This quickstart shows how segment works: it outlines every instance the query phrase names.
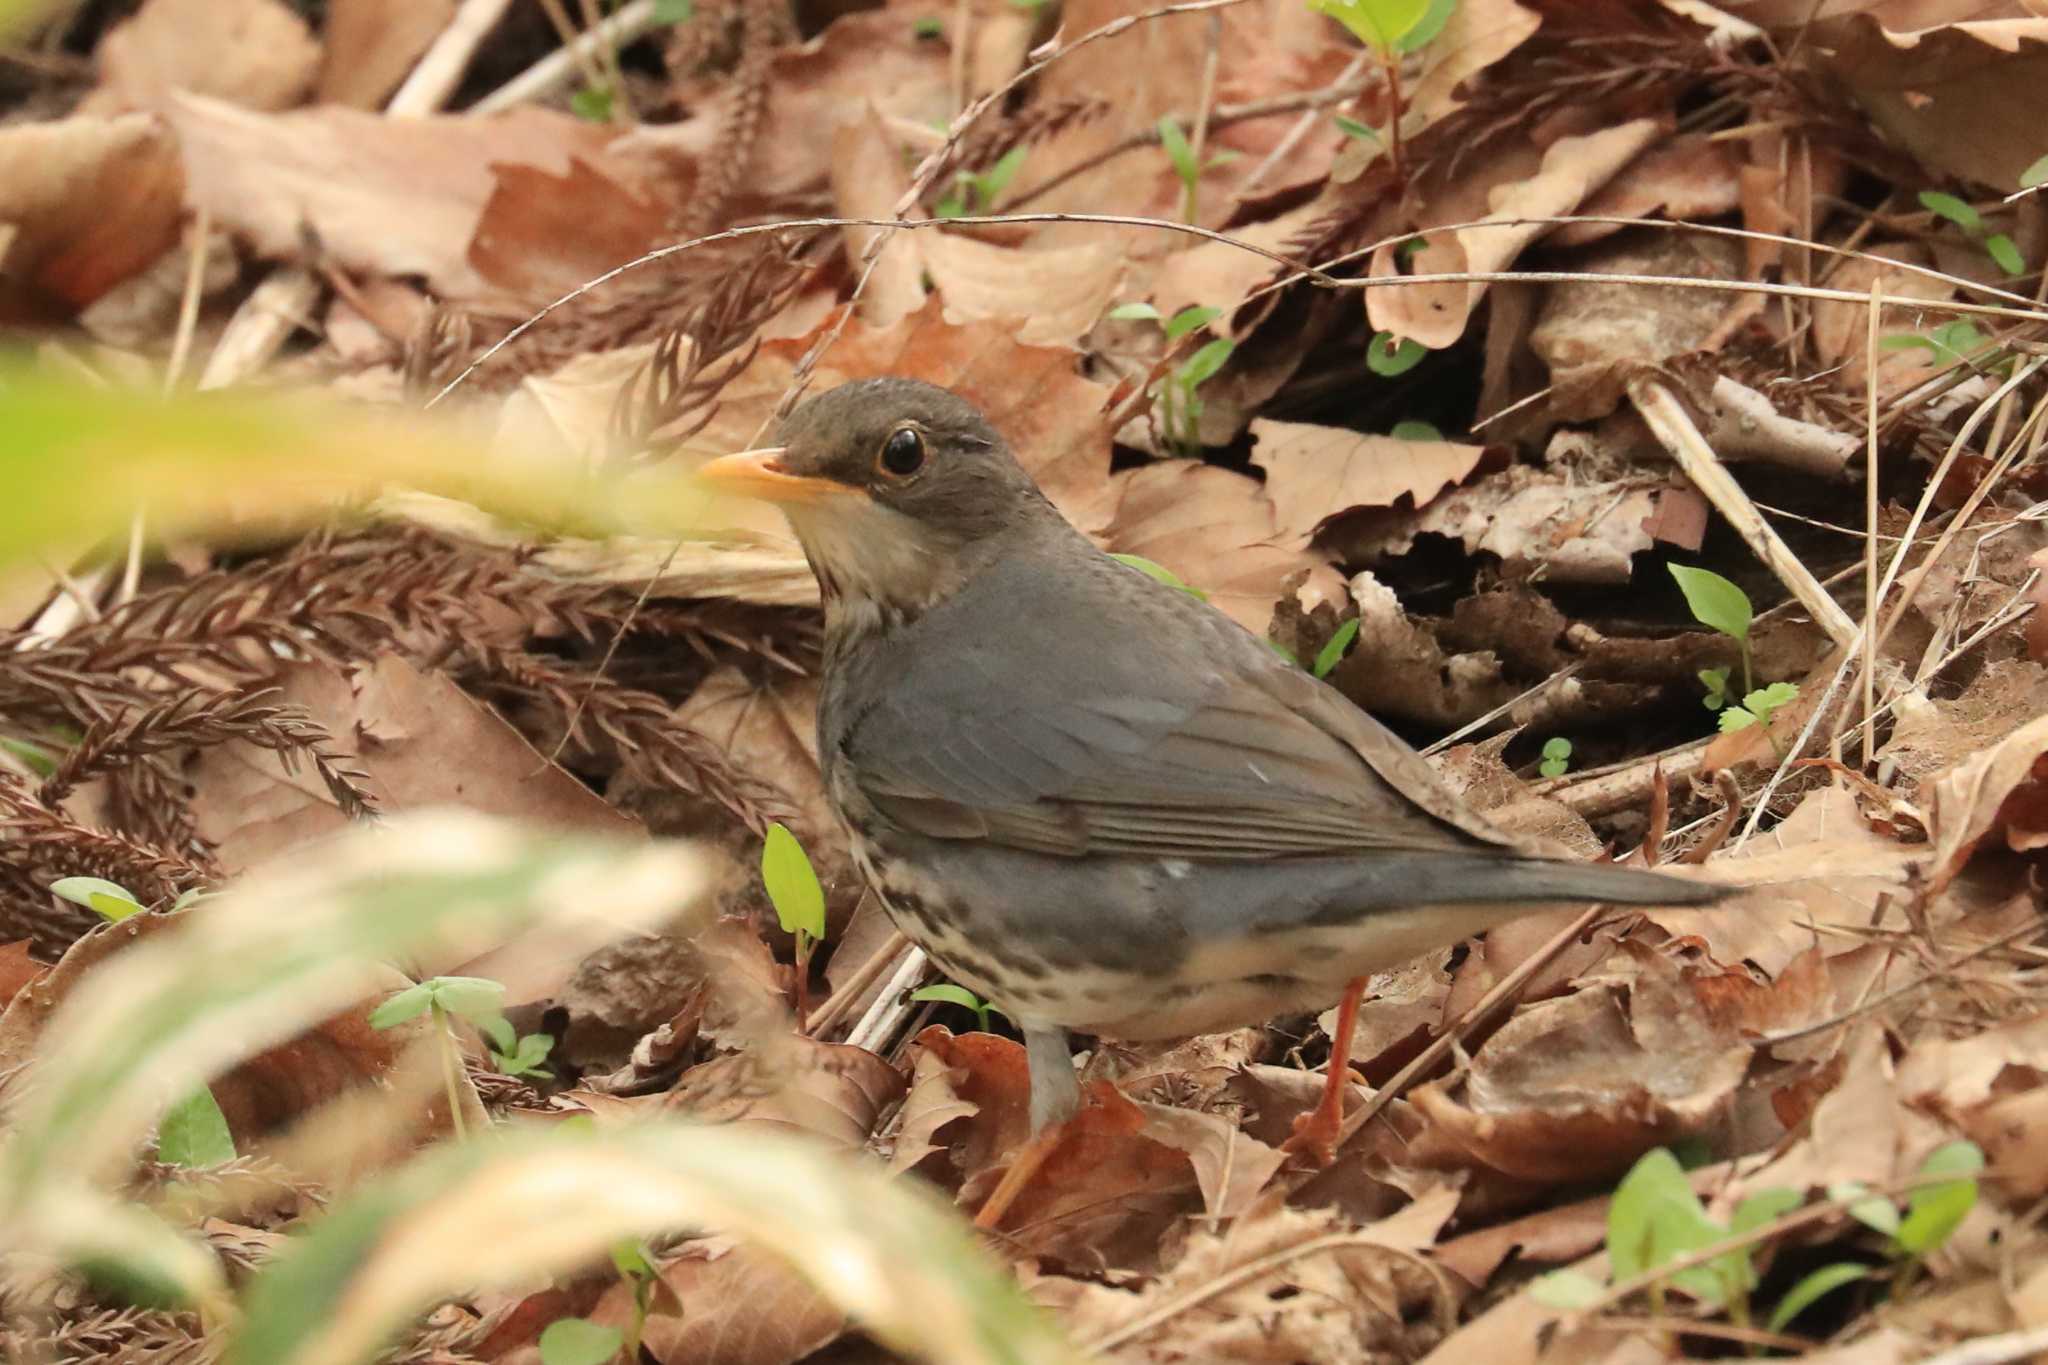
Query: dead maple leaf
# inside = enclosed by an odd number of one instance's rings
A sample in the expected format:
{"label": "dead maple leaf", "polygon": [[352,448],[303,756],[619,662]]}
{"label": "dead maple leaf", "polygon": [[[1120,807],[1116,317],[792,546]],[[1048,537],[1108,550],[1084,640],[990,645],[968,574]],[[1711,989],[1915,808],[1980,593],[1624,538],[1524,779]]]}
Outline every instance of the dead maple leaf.
{"label": "dead maple leaf", "polygon": [[1945,773],[1921,783],[1920,805],[1927,812],[1934,851],[1932,889],[1938,893],[1958,874],[1973,852],[1988,839],[2002,834],[2005,846],[2016,852],[2030,852],[2048,845],[2048,715],[2026,724],[1988,750],[1973,755]]}
{"label": "dead maple leaf", "polygon": [[0,128],[0,230],[0,258],[0,322],[28,322],[68,316],[146,268],[177,241],[185,178],[175,142],[157,120],[141,113],[109,117],[86,116]]}
{"label": "dead maple leaf", "polygon": [[1280,534],[1304,545],[1325,522],[1350,510],[1365,508],[1424,507],[1446,489],[1467,479],[1487,454],[1486,446],[1438,440],[1417,440],[1359,433],[1343,428],[1259,419],[1249,429],[1257,442],[1251,460],[1267,474],[1265,486]]}
{"label": "dead maple leaf", "polygon": [[669,208],[646,198],[580,156],[572,155],[565,172],[517,162],[493,162],[489,168],[495,183],[480,212],[465,256],[478,275],[505,294],[534,306],[543,305],[643,254],[663,238],[671,216]]}
{"label": "dead maple leaf", "polygon": [[415,62],[446,27],[455,10],[455,0],[329,0],[323,32],[326,52],[314,101],[368,109],[381,107]]}

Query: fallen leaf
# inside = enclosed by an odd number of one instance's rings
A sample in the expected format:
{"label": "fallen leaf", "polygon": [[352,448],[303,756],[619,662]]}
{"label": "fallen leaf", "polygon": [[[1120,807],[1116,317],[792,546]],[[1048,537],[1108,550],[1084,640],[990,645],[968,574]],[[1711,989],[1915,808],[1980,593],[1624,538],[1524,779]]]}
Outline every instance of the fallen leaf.
{"label": "fallen leaf", "polygon": [[327,52],[315,94],[315,102],[369,109],[380,107],[448,23],[455,11],[455,0],[329,0],[323,34]]}
{"label": "fallen leaf", "polygon": [[[641,1340],[642,1349],[664,1365],[789,1365],[810,1356],[842,1334],[847,1319],[783,1259],[749,1244],[713,1239],[688,1245],[680,1255],[661,1258],[656,1265],[669,1300],[647,1316]],[[591,1317],[620,1328],[628,1325],[634,1309],[632,1285],[622,1281],[614,1285]]]}
{"label": "fallen leaf", "polygon": [[2005,846],[2018,853],[2048,847],[2048,751],[2048,715],[2024,725],[1991,748],[1974,754],[1943,774],[1921,783],[1919,804],[1927,812],[1933,848],[1932,890],[1937,893],[1949,884],[1981,843],[2002,833]]}
{"label": "fallen leaf", "polygon": [[466,252],[467,263],[490,285],[537,308],[639,256],[660,242],[669,223],[669,212],[572,153],[565,172],[517,162],[493,162],[488,169],[495,183],[482,207]]}
{"label": "fallen leaf", "polygon": [[185,177],[174,141],[157,120],[141,113],[113,117],[83,116],[0,128],[0,225],[13,230],[0,233],[0,321],[25,322],[68,316],[142,271],[177,242]]}
{"label": "fallen leaf", "polygon": [[1120,250],[1105,242],[1020,250],[998,246],[961,235],[926,232],[920,245],[927,271],[943,297],[947,322],[965,325],[984,321],[1009,323],[1019,341],[1035,347],[1073,344],[1093,327],[1113,300],[1125,267]]}
{"label": "fallen leaf", "polygon": [[[831,182],[836,212],[846,218],[891,219],[910,184],[898,141],[874,103],[865,103],[859,118],[840,122],[832,132]],[[847,260],[858,271],[877,238],[887,237],[865,279],[865,286],[855,305],[861,322],[872,327],[889,327],[923,307],[926,294],[923,278],[924,241],[933,234],[848,225],[841,229]]]}
{"label": "fallen leaf", "polygon": [[1418,440],[1363,434],[1343,428],[1259,419],[1249,429],[1257,442],[1251,460],[1267,474],[1265,486],[1280,533],[1304,545],[1330,519],[1357,508],[1392,508],[1405,502],[1408,508],[1422,508],[1448,488],[1468,478],[1488,452],[1486,446],[1436,440]]}
{"label": "fallen leaf", "polygon": [[120,109],[161,110],[173,89],[211,97],[250,109],[270,111],[288,109],[302,102],[310,91],[322,64],[322,47],[302,19],[280,0],[146,0],[134,16],[107,32],[97,50],[103,86],[85,106],[87,112]]}
{"label": "fallen leaf", "polygon": [[[1740,207],[1738,163],[1725,141],[1694,133],[1672,137],[1648,149],[1585,201],[1578,211],[1588,217],[1648,218],[1657,214],[1674,221],[1708,221],[1731,214]],[[1559,227],[1546,241],[1556,247],[1578,246],[1622,230],[1619,226],[1603,224],[1569,224]]]}
{"label": "fallen leaf", "polygon": [[34,960],[30,955],[31,940],[24,939],[0,945],[0,1011],[22,990],[37,980],[50,970],[48,965]]}

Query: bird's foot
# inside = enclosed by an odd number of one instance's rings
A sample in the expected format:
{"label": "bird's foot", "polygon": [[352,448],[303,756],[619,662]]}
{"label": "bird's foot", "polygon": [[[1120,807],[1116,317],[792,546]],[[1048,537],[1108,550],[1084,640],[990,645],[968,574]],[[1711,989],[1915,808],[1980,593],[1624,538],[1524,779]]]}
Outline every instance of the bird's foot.
{"label": "bird's foot", "polygon": [[1296,1117],[1291,1136],[1282,1144],[1282,1151],[1289,1156],[1299,1156],[1317,1168],[1325,1168],[1333,1163],[1342,1132],[1342,1098],[1350,1068],[1337,1068],[1337,1084],[1326,1086],[1323,1100],[1312,1110]]}

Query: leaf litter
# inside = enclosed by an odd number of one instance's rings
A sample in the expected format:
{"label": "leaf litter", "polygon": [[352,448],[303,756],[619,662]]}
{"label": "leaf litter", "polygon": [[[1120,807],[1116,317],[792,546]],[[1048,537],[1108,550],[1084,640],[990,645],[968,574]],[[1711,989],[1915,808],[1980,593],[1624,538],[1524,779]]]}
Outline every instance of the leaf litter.
{"label": "leaf litter", "polygon": [[[747,0],[663,6],[619,43],[576,38],[600,7],[335,6],[144,4],[53,9],[15,36],[0,155],[0,321],[35,340],[41,363],[119,383],[244,382],[410,406],[484,362],[442,405],[507,439],[537,432],[593,463],[696,462],[757,443],[795,389],[899,373],[950,386],[986,410],[1062,510],[1104,549],[1149,559],[1309,667],[1405,731],[1477,805],[1590,856],[1693,862],[1739,890],[1729,908],[1623,915],[1564,943],[1538,918],[1374,978],[1353,1050],[1353,1104],[1386,1104],[1330,1171],[1298,1177],[1278,1150],[1329,1058],[1327,1015],[1149,1050],[1091,1042],[1085,1115],[990,1245],[1080,1348],[1117,1361],[1655,1358],[1751,1346],[1855,1363],[1917,1359],[2048,1330],[2048,1248],[2029,1213],[2048,1163],[2039,857],[2048,840],[2044,682],[2039,344],[2040,152],[2010,112],[2036,99],[2048,32],[2019,6],[1836,7],[1461,0],[1414,50],[1378,52],[1295,0],[1152,8],[1121,0],[788,10]],[[0,663],[0,1059],[28,1060],[53,1003],[167,912],[108,926],[48,889],[66,875],[112,880],[158,910],[373,814],[454,802],[557,828],[696,838],[726,853],[715,925],[675,924],[563,962],[507,954],[433,967],[504,981],[513,1026],[554,1039],[540,1075],[504,1076],[467,1034],[461,1107],[532,1122],[622,1125],[659,1110],[807,1135],[975,1207],[1025,1136],[1024,1056],[1001,1014],[912,1000],[900,939],[877,931],[816,764],[816,591],[778,518],[735,504],[678,544],[583,541],[394,488],[361,515],[257,546],[153,545],[126,588],[118,552],[16,593]],[[648,1360],[774,1364],[870,1358],[836,1306],[755,1246],[683,1230],[648,1248],[651,1282],[604,1267],[522,1295],[479,1292],[416,1327],[403,1359],[534,1360],[557,1317],[632,1330]],[[453,1116],[403,1041],[364,1028],[374,998],[215,1083],[239,1148],[272,1193],[204,1225],[210,1246],[248,1266],[325,1195],[435,1139]],[[1618,1185],[1676,1151],[1714,1227],[1754,1195],[1802,1209],[1757,1233],[1743,1318],[1686,1271],[1585,1312],[1542,1302],[1536,1271],[1608,1275]],[[197,1316],[136,1307],[78,1285],[34,1329],[68,1360],[166,1360],[221,1344]],[[1850,1182],[1906,1200],[1928,1154],[1961,1140],[1987,1163],[1954,1233],[1910,1263],[1837,1196]],[[827,925],[808,996],[754,867],[768,821],[789,821],[824,886]],[[1743,641],[1689,613],[1666,565],[1710,569],[1756,604]],[[762,223],[788,225],[632,268],[491,351],[542,306],[660,245]],[[1809,1269],[1846,1258],[1868,1271],[1763,1331]],[[1067,218],[903,231],[834,221],[1016,211]],[[1712,698],[1792,688],[1763,722],[1722,734]],[[1159,399],[1202,347],[1223,359],[1174,418]],[[1717,493],[1658,394],[1734,469]],[[388,1140],[309,1143],[342,1107]],[[1206,316],[1180,336],[1120,309]],[[1833,640],[1816,600],[1876,637]],[[1532,975],[1507,1009],[1479,1006],[1516,971]],[[1349,282],[1323,288],[1246,244]]]}

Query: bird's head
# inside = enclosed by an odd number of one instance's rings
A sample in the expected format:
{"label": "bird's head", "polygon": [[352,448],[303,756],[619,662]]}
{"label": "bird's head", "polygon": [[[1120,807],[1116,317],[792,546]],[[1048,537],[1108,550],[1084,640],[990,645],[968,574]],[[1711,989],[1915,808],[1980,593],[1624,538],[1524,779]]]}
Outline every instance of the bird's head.
{"label": "bird's head", "polygon": [[867,602],[899,616],[914,616],[958,587],[984,559],[998,535],[1057,516],[1004,441],[975,406],[942,388],[907,379],[869,379],[844,384],[799,404],[780,425],[773,446],[718,458],[699,469],[699,478],[716,488],[777,503],[788,518],[828,601]]}

